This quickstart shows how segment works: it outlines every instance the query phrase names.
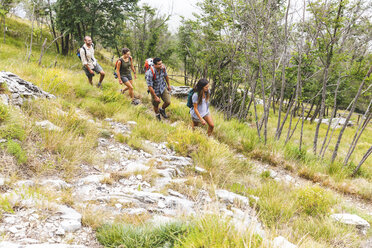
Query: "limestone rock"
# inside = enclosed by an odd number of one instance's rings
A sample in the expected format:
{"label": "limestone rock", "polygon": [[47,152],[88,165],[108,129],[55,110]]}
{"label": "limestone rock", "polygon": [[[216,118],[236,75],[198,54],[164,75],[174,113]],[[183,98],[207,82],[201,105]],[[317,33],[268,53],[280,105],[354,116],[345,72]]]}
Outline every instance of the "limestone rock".
{"label": "limestone rock", "polygon": [[273,247],[276,248],[297,248],[297,246],[291,243],[283,237],[281,236],[277,237],[273,240]]}
{"label": "limestone rock", "polygon": [[147,166],[143,164],[135,162],[130,162],[132,163],[127,164],[125,170],[127,172],[132,172],[145,171],[149,170],[150,167]]}
{"label": "limestone rock", "polygon": [[187,97],[189,92],[191,89],[190,87],[186,86],[171,86],[171,95],[178,97]]}
{"label": "limestone rock", "polygon": [[20,78],[16,75],[10,72],[1,71],[0,74],[0,85],[5,84],[6,84],[7,88],[11,94],[11,102],[15,105],[22,105],[25,98],[26,99],[33,99],[42,97],[47,98],[55,98],[55,96],[46,92],[42,90],[38,87],[31,83]]}
{"label": "limestone rock", "polygon": [[242,196],[226,190],[216,190],[215,192],[217,197],[224,202],[228,204],[233,204],[235,200],[241,202],[246,205],[249,205],[249,201],[247,197]]}
{"label": "limestone rock", "polygon": [[332,214],[330,217],[342,223],[350,225],[354,225],[358,228],[362,230],[363,232],[369,229],[370,228],[370,224],[367,221],[360,217],[354,214],[349,214],[345,213],[347,214]]}
{"label": "limestone rock", "polygon": [[46,129],[52,131],[61,131],[61,128],[55,125],[48,120],[43,120],[45,121],[35,122],[36,126],[40,126],[41,128]]}

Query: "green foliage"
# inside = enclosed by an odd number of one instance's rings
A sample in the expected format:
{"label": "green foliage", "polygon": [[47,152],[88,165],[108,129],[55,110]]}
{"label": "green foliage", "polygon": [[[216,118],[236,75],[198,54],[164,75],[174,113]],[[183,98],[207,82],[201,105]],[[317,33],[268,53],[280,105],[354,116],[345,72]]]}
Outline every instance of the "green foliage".
{"label": "green foliage", "polygon": [[143,226],[119,225],[120,224],[112,225],[105,225],[97,229],[97,238],[100,243],[106,247],[117,247],[136,248],[140,247],[144,248],[163,247],[173,247],[174,243],[178,240],[178,238],[186,232],[186,228],[183,224],[177,223],[173,223],[167,225],[156,227],[147,226]]}
{"label": "green foliage", "polygon": [[299,210],[307,214],[312,216],[323,215],[329,212],[331,206],[335,204],[335,200],[333,198],[332,194],[323,189],[318,186],[309,186],[304,188],[299,189],[296,193],[297,200],[296,204]]}
{"label": "green foliage", "polygon": [[299,147],[291,144],[287,144],[285,148],[285,157],[288,159],[293,159],[303,161],[305,161],[307,157],[306,156],[307,153],[306,148],[302,148],[300,151]]}
{"label": "green foliage", "polygon": [[185,247],[224,248],[234,247],[238,248],[249,247],[261,247],[262,239],[257,235],[253,234],[253,230],[248,231],[244,233],[240,233],[235,230],[233,225],[228,221],[223,219],[218,216],[206,216],[198,220],[197,220],[188,227],[187,234],[181,237],[174,247],[177,248]]}
{"label": "green foliage", "polygon": [[0,137],[6,139],[17,139],[21,141],[23,141],[24,140],[26,136],[24,128],[19,124],[15,123],[10,124],[4,125],[0,127]]}
{"label": "green foliage", "polygon": [[289,198],[288,194],[284,194],[280,192],[288,192],[288,188],[274,181],[267,181],[266,183],[256,190],[255,195],[259,197],[259,202],[258,200],[257,206],[259,213],[260,218],[269,228],[273,227],[277,227],[288,222],[294,215],[296,211],[296,209],[293,201]]}
{"label": "green foliage", "polygon": [[2,122],[6,120],[9,117],[9,113],[8,109],[5,105],[1,104],[0,105],[0,122]]}
{"label": "green foliage", "polygon": [[27,155],[25,151],[22,148],[20,144],[12,140],[8,140],[6,144],[6,149],[8,153],[14,156],[19,164],[23,164],[27,162]]}

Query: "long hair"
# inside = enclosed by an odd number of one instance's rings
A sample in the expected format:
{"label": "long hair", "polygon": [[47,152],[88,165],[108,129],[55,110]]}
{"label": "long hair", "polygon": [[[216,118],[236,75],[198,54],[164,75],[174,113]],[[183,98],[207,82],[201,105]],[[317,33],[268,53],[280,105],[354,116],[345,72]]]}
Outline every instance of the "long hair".
{"label": "long hair", "polygon": [[[199,106],[202,102],[203,96],[203,88],[208,84],[209,84],[208,80],[204,78],[201,78],[197,83],[194,89],[194,90],[198,95],[198,104]],[[209,91],[208,91],[204,93],[205,95],[206,101],[208,101],[210,96],[209,93]]]}

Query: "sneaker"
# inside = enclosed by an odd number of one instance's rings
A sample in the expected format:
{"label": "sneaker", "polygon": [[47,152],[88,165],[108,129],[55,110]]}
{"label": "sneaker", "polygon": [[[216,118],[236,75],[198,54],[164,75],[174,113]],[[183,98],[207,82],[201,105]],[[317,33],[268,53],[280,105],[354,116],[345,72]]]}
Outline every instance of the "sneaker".
{"label": "sneaker", "polygon": [[165,112],[165,109],[159,108],[159,111],[162,116],[167,119],[168,117]]}
{"label": "sneaker", "polygon": [[157,113],[156,118],[158,121],[161,121],[161,117],[159,113],[158,115]]}
{"label": "sneaker", "polygon": [[102,84],[102,82],[100,82],[97,84],[97,88],[101,88]]}
{"label": "sneaker", "polygon": [[137,99],[133,99],[131,103],[133,105],[138,105],[139,104],[139,100]]}

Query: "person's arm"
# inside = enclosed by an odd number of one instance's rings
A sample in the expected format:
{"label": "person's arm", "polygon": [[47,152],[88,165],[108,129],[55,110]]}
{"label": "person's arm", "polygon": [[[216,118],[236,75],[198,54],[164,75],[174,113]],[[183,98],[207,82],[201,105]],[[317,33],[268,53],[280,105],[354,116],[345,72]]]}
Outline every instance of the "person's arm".
{"label": "person's arm", "polygon": [[121,65],[121,61],[120,58],[116,66],[116,70],[119,82],[119,84],[123,84],[122,80],[121,79],[120,71]]}
{"label": "person's arm", "polygon": [[136,73],[133,63],[133,59],[134,58],[130,57],[131,64],[131,68],[134,74],[134,77],[136,80],[137,76],[136,78]]}
{"label": "person's arm", "polygon": [[89,73],[94,75],[94,73],[90,68],[88,65],[86,50],[84,48],[80,48],[80,55],[83,66],[85,66],[89,72]]}
{"label": "person's arm", "polygon": [[169,78],[167,74],[165,77],[167,85],[168,85],[168,91],[171,91],[171,88]]}
{"label": "person's arm", "polygon": [[151,94],[156,102],[160,102],[160,101],[159,97],[155,94],[155,92],[153,88],[153,76],[151,70],[148,70],[145,75],[146,83],[147,81],[148,88]]}

